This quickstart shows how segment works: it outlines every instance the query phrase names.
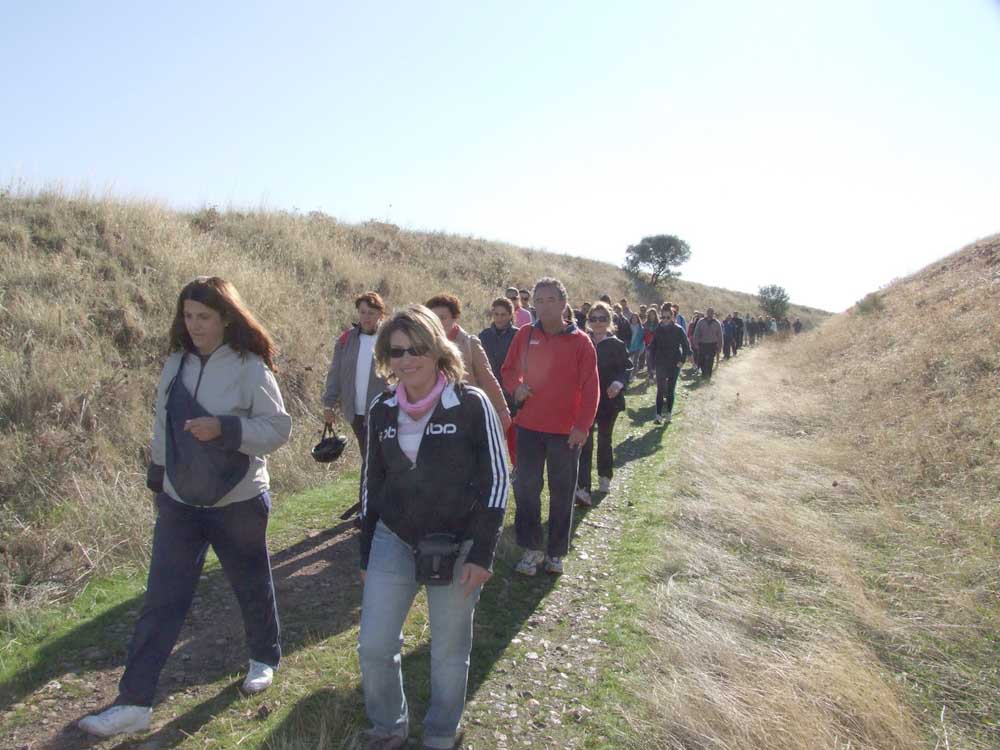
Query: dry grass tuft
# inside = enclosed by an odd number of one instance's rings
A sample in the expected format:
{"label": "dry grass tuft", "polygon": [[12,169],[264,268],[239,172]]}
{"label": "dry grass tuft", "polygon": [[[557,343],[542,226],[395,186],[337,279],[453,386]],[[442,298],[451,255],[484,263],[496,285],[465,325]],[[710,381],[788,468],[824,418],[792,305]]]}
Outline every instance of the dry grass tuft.
{"label": "dry grass tuft", "polygon": [[663,748],[992,748],[1000,745],[1000,673],[996,661],[1000,602],[997,588],[1000,472],[1000,385],[995,310],[1000,308],[1000,236],[980,242],[878,293],[880,310],[871,302],[829,321],[818,331],[741,357],[689,403],[687,422],[705,438],[691,440],[676,461],[676,509],[666,542],[667,558],[649,626],[657,641],[643,687],[646,708],[636,720]]}

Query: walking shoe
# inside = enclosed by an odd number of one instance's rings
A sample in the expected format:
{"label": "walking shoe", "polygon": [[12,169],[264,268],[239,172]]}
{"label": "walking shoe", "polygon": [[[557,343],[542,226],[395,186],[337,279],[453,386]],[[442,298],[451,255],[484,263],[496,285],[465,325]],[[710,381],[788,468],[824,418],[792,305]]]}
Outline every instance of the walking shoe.
{"label": "walking shoe", "polygon": [[607,494],[610,490],[610,484],[611,480],[609,477],[605,477],[601,476],[599,479],[599,491]]}
{"label": "walking shoe", "polygon": [[551,556],[545,555],[544,568],[546,573],[553,575],[561,575],[563,572],[563,567],[562,558],[557,556]]}
{"label": "walking shoe", "polygon": [[267,689],[272,684],[273,680],[274,669],[268,665],[258,661],[250,660],[249,665],[248,672],[242,686],[242,690],[245,694],[250,695],[259,693]]}
{"label": "walking shoe", "polygon": [[672,412],[668,411],[664,417],[664,421],[666,424],[670,424],[672,419]]}
{"label": "walking shoe", "polygon": [[123,733],[147,732],[150,726],[151,708],[142,706],[128,705],[115,705],[98,714],[90,715],[85,717],[79,721],[78,726],[83,732],[102,737],[109,737]]}
{"label": "walking shoe", "polygon": [[581,507],[592,507],[593,504],[590,492],[582,488],[577,488],[575,495],[576,504]]}
{"label": "walking shoe", "polygon": [[655,424],[659,425],[663,424],[663,418],[661,415],[657,414],[654,420]]}
{"label": "walking shoe", "polygon": [[537,572],[538,566],[545,560],[545,556],[543,552],[539,550],[526,550],[522,558],[515,568],[515,572],[525,575],[534,576]]}

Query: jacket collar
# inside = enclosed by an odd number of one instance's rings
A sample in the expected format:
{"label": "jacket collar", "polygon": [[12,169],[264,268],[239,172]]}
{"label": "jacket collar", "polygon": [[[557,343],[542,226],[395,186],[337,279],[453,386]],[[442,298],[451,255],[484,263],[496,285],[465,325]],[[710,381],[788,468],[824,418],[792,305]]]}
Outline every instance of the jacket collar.
{"label": "jacket collar", "polygon": [[[575,323],[570,323],[555,335],[560,335],[571,334],[579,330]],[[540,331],[540,332],[545,333],[541,320],[537,320],[531,325]]]}
{"label": "jacket collar", "polygon": [[[461,404],[457,393],[455,384],[449,382],[443,390],[438,405],[435,409],[435,413],[439,408],[450,409]],[[393,408],[397,408],[399,403],[395,385],[391,386],[392,396],[385,401],[385,405]]]}

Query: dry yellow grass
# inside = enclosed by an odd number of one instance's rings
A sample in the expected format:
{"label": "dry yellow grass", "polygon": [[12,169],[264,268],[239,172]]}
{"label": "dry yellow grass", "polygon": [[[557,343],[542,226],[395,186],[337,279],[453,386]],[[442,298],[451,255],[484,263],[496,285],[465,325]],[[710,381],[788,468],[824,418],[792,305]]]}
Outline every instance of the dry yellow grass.
{"label": "dry yellow grass", "polygon": [[[354,456],[332,468],[315,465],[307,456],[320,422],[320,393],[334,338],[353,321],[353,297],[374,288],[393,306],[422,300],[439,291],[452,291],[467,303],[462,323],[475,332],[486,326],[488,303],[510,283],[526,287],[545,274],[562,278],[575,304],[603,293],[640,298],[623,273],[610,265],[471,238],[405,231],[379,221],[349,226],[323,214],[201,211],[185,215],[152,203],[116,201],[54,192],[16,194],[0,190],[0,455],[0,599],[4,604],[69,595],[89,573],[144,555],[148,544],[151,510],[143,484],[153,388],[165,353],[166,334],[177,290],[195,274],[216,274],[231,280],[281,345],[279,382],[296,424],[292,444],[272,457],[271,468],[277,496],[316,483],[357,460]],[[749,296],[682,282],[669,294],[687,310],[696,305],[746,309],[753,303]],[[822,319],[823,313],[802,308],[795,312],[810,320]]]}
{"label": "dry yellow grass", "polygon": [[1000,382],[999,378],[1000,236],[979,243],[867,299],[864,306],[829,321],[819,331],[742,356],[687,404],[689,438],[676,461],[672,528],[664,541],[667,557],[649,625],[657,641],[642,682],[645,709],[635,715],[654,746],[666,748],[994,748],[1000,746],[999,596],[997,587],[1000,478]]}

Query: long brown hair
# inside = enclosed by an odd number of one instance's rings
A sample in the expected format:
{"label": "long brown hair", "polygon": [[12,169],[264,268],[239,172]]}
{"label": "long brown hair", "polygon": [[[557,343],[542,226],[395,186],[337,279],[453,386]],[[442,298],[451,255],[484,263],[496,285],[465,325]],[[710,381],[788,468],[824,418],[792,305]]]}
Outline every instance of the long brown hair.
{"label": "long brown hair", "polygon": [[196,348],[191,339],[184,320],[184,301],[189,300],[196,301],[218,312],[226,325],[223,341],[240,354],[251,352],[257,354],[272,371],[277,371],[274,362],[278,349],[270,335],[247,308],[235,287],[229,282],[219,277],[198,276],[184,286],[178,297],[174,319],[171,325],[169,348],[171,352],[181,350],[194,352]]}

